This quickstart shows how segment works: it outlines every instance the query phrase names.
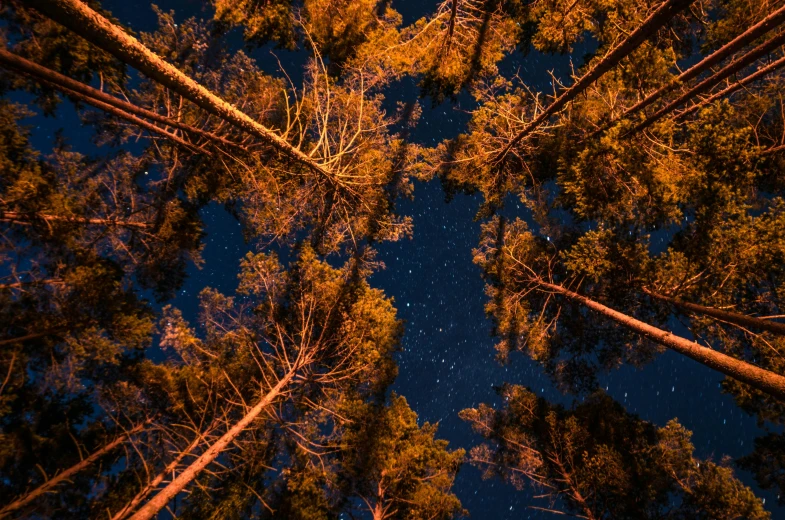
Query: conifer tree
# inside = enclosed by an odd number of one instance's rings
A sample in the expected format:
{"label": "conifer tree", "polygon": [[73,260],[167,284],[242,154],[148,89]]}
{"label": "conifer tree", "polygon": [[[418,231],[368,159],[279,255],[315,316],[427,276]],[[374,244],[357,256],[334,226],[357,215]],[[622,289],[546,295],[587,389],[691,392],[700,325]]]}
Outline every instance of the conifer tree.
{"label": "conifer tree", "polygon": [[720,464],[695,458],[689,432],[674,419],[661,429],[628,413],[604,393],[594,394],[578,405],[568,409],[553,405],[522,386],[505,385],[498,390],[505,403],[499,410],[483,403],[479,408],[462,410],[461,415],[487,442],[472,449],[469,460],[482,469],[486,478],[500,477],[520,490],[529,484],[549,502],[535,508],[589,519],[616,518],[659,518],[664,515],[678,518],[757,519],[771,518],[759,499],[734,476],[726,461]]}
{"label": "conifer tree", "polygon": [[[476,262],[482,266],[490,280],[489,291],[492,300],[487,309],[494,318],[502,341],[498,347],[502,353],[520,349],[549,365],[556,375],[571,377],[585,377],[587,355],[592,347],[585,345],[585,327],[578,324],[586,318],[578,311],[568,336],[563,337],[564,326],[560,324],[562,298],[571,306],[585,307],[648,340],[687,356],[738,381],[778,399],[782,399],[785,380],[781,375],[687,340],[576,292],[572,287],[581,285],[587,277],[584,287],[602,294],[615,294],[613,298],[629,306],[635,295],[628,290],[608,290],[623,286],[624,280],[609,275],[614,271],[631,276],[630,269],[625,272],[624,265],[609,264],[610,255],[597,255],[603,232],[589,232],[566,254],[559,251],[558,246],[532,234],[521,219],[506,225],[502,219],[496,218],[485,226],[483,239],[475,257]],[[652,351],[644,346],[641,353],[629,353],[610,342],[606,342],[607,354],[598,356],[601,365],[612,366],[620,354],[634,360],[636,356],[647,357]],[[613,256],[626,255],[628,263],[634,266],[642,264],[636,258],[646,257],[641,248],[635,244]],[[560,352],[565,346],[573,358],[560,359]]]}
{"label": "conifer tree", "polygon": [[[256,300],[241,303],[208,289],[202,293],[202,322],[206,324],[206,339],[199,340],[176,313],[165,318],[164,345],[175,350],[184,363],[184,376],[195,377],[201,387],[210,382],[210,392],[215,393],[221,428],[211,435],[214,439],[189,457],[176,472],[176,476],[128,518],[151,518],[184,490],[196,483],[201,486],[215,477],[204,468],[220,458],[223,466],[237,466],[222,477],[232,482],[232,471],[243,472],[246,486],[260,487],[259,496],[264,495],[264,475],[270,462],[263,461],[255,468],[263,474],[246,472],[245,461],[252,461],[251,452],[263,455],[253,434],[246,440],[245,429],[263,431],[280,423],[281,435],[297,431],[299,410],[317,405],[326,396],[351,388],[361,396],[377,394],[394,377],[395,367],[390,355],[397,343],[400,332],[394,309],[378,290],[371,289],[363,279],[363,267],[356,265],[336,270],[319,261],[309,247],[303,245],[297,261],[287,273],[272,255],[249,255],[243,263],[239,292]],[[212,500],[239,500],[234,507],[252,507],[259,497],[245,491],[239,496],[202,496],[189,505],[203,510]],[[176,425],[170,418],[164,424]]]}

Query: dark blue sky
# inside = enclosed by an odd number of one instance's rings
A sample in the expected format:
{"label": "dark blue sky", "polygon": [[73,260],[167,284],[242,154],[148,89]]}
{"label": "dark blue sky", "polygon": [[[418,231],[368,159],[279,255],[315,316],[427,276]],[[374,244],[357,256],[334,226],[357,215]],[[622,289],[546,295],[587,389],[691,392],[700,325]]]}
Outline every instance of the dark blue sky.
{"label": "dark blue sky", "polygon": [[[405,396],[422,421],[439,422],[439,435],[449,440],[452,447],[470,448],[479,440],[456,415],[462,409],[482,402],[499,404],[493,386],[508,382],[527,386],[551,400],[568,403],[569,399],[555,391],[537,363],[515,355],[506,367],[495,362],[494,339],[490,337],[490,323],[483,312],[486,299],[479,270],[472,262],[472,248],[478,244],[479,223],[472,221],[480,202],[478,197],[459,196],[447,205],[439,183],[416,184],[415,200],[400,202],[400,213],[414,217],[414,239],[380,246],[380,256],[388,268],[372,277],[371,283],[393,296],[400,315],[407,323],[399,359],[400,371],[393,390]],[[754,438],[763,433],[754,420],[735,407],[732,398],[719,392],[720,375],[690,360],[669,351],[640,371],[626,366],[603,378],[603,387],[629,410],[661,426],[675,417],[692,432],[698,456],[719,459],[724,455],[737,457],[751,452]],[[196,308],[196,295],[207,285],[231,294],[235,288],[239,261],[252,246],[243,242],[238,223],[217,206],[204,211],[207,233],[204,268],[192,274],[174,303],[193,318]],[[459,473],[455,491],[474,519],[555,518],[529,509],[530,492],[519,492],[500,481],[481,481],[479,471],[467,465]],[[569,70],[570,56],[545,57],[534,53],[525,56],[517,52],[502,64],[506,73],[520,70],[522,77],[536,87],[549,91],[549,70],[566,80]],[[448,103],[432,109],[425,99],[423,117],[412,138],[429,146],[464,129],[467,116]],[[105,0],[102,4],[124,23],[141,32],[155,29],[155,15],[144,2]],[[74,112],[65,105],[56,119],[35,119],[41,138],[51,134],[58,125],[67,127],[67,135],[76,145],[89,142],[91,130],[74,128]],[[436,0],[393,0],[393,7],[401,11],[407,23],[435,9]],[[201,14],[204,2],[192,0],[158,1],[161,9],[174,9],[178,19]],[[759,490],[748,473],[737,474],[763,498],[775,518],[785,518],[785,509],[776,509],[776,494]],[[304,55],[276,51],[290,75],[296,76]],[[402,87],[389,93],[390,100],[408,100],[417,94],[416,89]],[[274,72],[267,48],[254,52],[264,69]],[[506,212],[527,216],[513,203]]]}

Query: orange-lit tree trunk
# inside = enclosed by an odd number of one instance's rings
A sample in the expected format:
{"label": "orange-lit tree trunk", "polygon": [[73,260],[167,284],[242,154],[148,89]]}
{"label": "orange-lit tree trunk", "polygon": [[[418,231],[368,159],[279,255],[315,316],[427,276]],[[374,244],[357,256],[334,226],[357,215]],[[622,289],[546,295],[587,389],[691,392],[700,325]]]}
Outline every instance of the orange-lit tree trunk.
{"label": "orange-lit tree trunk", "polygon": [[247,133],[260,139],[291,159],[331,179],[330,172],[312,158],[293,146],[272,130],[265,127],[235,107],[207,89],[158,56],[136,39],[79,0],[23,0],[23,3],[38,10],[53,20],[63,25],[88,41],[133,67],[157,82],[182,96],[208,112],[226,121]]}
{"label": "orange-lit tree trunk", "polygon": [[181,462],[188,455],[196,448],[202,439],[202,435],[198,435],[187,448],[178,454],[176,458],[169,464],[147,484],[120,510],[111,517],[111,520],[122,520],[132,513],[140,503],[144,500],[164,481],[166,477],[174,473]]}
{"label": "orange-lit tree trunk", "polygon": [[17,212],[8,212],[0,210],[0,222],[5,222],[22,225],[31,225],[37,220],[49,222],[67,222],[81,224],[99,225],[145,229],[152,228],[151,224],[144,222],[134,222],[122,220],[78,217],[54,215],[36,213],[32,214],[28,214]]}
{"label": "orange-lit tree trunk", "polygon": [[637,125],[625,135],[631,135],[641,131],[673,111],[687,101],[715,86],[723,80],[738,72],[785,43],[785,32],[773,37],[744,54],[738,57],[719,71],[700,82],[666,105]]}
{"label": "orange-lit tree trunk", "polygon": [[777,398],[785,400],[785,377],[760,368],[685,339],[666,331],[647,324],[558,285],[539,280],[534,281],[541,289],[558,294],[572,301],[580,303],[625,327],[648,338],[657,343],[695,360],[704,365]]}
{"label": "orange-lit tree trunk", "polygon": [[726,88],[695,104],[681,112],[673,119],[677,121],[681,120],[693,113],[701,107],[723,98],[732,94],[739,90],[743,87],[785,66],[785,55],[783,57],[759,69],[755,72],[736,82]]}
{"label": "orange-lit tree trunk", "polygon": [[459,0],[452,0],[451,12],[446,42],[446,52],[448,53],[452,44],[453,37],[457,20],[458,6]]}
{"label": "orange-lit tree trunk", "polygon": [[0,518],[6,517],[13,512],[18,510],[44,494],[51,493],[56,486],[61,483],[68,480],[76,474],[93,464],[97,460],[125,442],[134,433],[141,431],[143,425],[138,425],[133,429],[117,438],[92,454],[80,462],[61,472],[37,488],[3,507],[0,510]]}
{"label": "orange-lit tree trunk", "polygon": [[191,135],[206,138],[214,144],[230,147],[240,147],[237,144],[211,133],[143,108],[72,79],[14,54],[4,49],[0,49],[0,65],[16,72],[23,73],[37,80],[44,82],[50,87],[73,96],[77,93],[82,96],[78,98],[94,106],[101,108],[90,100],[97,101],[126,113],[141,117],[170,127],[179,129]]}
{"label": "orange-lit tree trunk", "polygon": [[665,0],[639,27],[601,59],[583,76],[574,84],[555,99],[553,103],[544,110],[515,136],[501,152],[495,157],[495,162],[502,162],[511,149],[549,118],[560,110],[570,101],[584,91],[599,78],[632,52],[648,38],[667,23],[679,12],[690,4],[693,0]]}
{"label": "orange-lit tree trunk", "polygon": [[65,281],[58,279],[44,279],[42,280],[34,280],[23,282],[22,281],[10,283],[0,284],[0,290],[5,289],[21,289],[25,287],[29,287],[45,285],[54,286],[60,286],[65,285]]}
{"label": "orange-lit tree trunk", "polygon": [[255,406],[239,421],[234,425],[189,466],[182,471],[179,475],[133,515],[130,520],[148,520],[152,518],[191,483],[199,474],[206,467],[227,449],[230,445],[286,388],[292,381],[298,368],[297,363],[293,368],[287,372],[269,392],[265,394]]}
{"label": "orange-lit tree trunk", "polygon": [[26,334],[26,335],[8,339],[0,340],[0,346],[23,342],[27,341],[42,338],[54,334],[63,330],[65,330],[61,328],[54,328],[56,329],[51,329],[40,332]]}
{"label": "orange-lit tree trunk", "polygon": [[58,87],[45,81],[43,83],[47,84],[78,100],[88,104],[118,118],[126,121],[147,131],[151,134],[160,136],[194,153],[199,154],[212,155],[208,151],[199,149],[194,145],[186,141],[179,136],[168,131],[138,117],[101,101],[63,87]]}
{"label": "orange-lit tree trunk", "polygon": [[771,332],[780,335],[785,335],[785,324],[732,312],[687,302],[679,299],[667,296],[645,289],[644,292],[650,296],[661,301],[665,301],[682,309],[695,313],[703,314],[721,320],[743,326]]}
{"label": "orange-lit tree trunk", "polygon": [[633,113],[646,107],[679,85],[686,83],[709,69],[767,32],[785,22],[785,6],[783,6],[729,42],[713,53],[683,72],[671,82],[646,97],[622,113],[615,121],[626,117]]}

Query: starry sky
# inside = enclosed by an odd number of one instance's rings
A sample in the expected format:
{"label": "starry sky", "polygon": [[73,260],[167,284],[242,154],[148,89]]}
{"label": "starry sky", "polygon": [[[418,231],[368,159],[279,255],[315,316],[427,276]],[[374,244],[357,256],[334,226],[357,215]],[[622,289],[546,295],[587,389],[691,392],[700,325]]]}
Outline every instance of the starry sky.
{"label": "starry sky", "polygon": [[[439,422],[439,436],[450,441],[450,446],[468,449],[481,441],[457,415],[460,410],[482,403],[500,404],[493,387],[505,382],[524,385],[553,402],[570,403],[572,399],[557,392],[537,364],[516,354],[505,367],[496,362],[490,322],[484,314],[485,296],[479,268],[472,263],[472,251],[479,239],[479,223],[472,220],[481,202],[479,196],[457,196],[448,204],[438,181],[416,184],[414,199],[399,202],[399,212],[414,219],[414,238],[380,245],[378,253],[387,268],[373,275],[370,282],[394,298],[399,315],[407,324],[399,359],[399,375],[392,389],[405,397],[422,421]],[[600,379],[604,389],[630,411],[661,426],[675,417],[692,432],[697,456],[719,459],[724,455],[737,457],[751,452],[754,438],[764,433],[753,418],[736,408],[731,397],[719,391],[720,375],[670,350],[639,371],[627,365]],[[192,319],[196,316],[198,294],[206,285],[228,293],[234,292],[239,261],[255,245],[244,243],[238,223],[219,206],[210,206],[203,211],[207,234],[203,269],[192,269],[188,281],[172,303]],[[526,508],[533,503],[529,490],[519,491],[498,480],[483,481],[478,470],[465,464],[458,476],[454,490],[474,519],[555,518],[551,515]],[[422,100],[423,116],[410,139],[429,146],[464,130],[472,100],[467,96],[432,108],[430,100]],[[551,92],[549,71],[568,81],[571,61],[579,66],[585,49],[570,56],[525,55],[516,51],[501,64],[502,74],[517,73],[535,88]],[[79,128],[74,111],[64,103],[56,118],[32,118],[41,151],[56,128],[67,127],[66,135],[78,151],[90,146],[91,129]],[[155,30],[155,14],[144,2],[105,0],[101,3],[124,23],[139,31]],[[394,0],[392,6],[403,14],[405,24],[435,10],[436,0]],[[206,17],[201,0],[158,0],[160,8],[174,10],[179,21],[191,16]],[[785,508],[776,507],[776,493],[761,491],[748,473],[737,471],[738,476],[764,499],[774,518],[785,518]],[[417,98],[417,87],[404,82],[388,92],[389,105]],[[288,73],[296,75],[305,55],[275,50]],[[265,72],[278,74],[268,47],[252,52]],[[511,198],[504,212],[509,216],[528,217],[523,207]],[[689,335],[677,325],[673,332]]]}

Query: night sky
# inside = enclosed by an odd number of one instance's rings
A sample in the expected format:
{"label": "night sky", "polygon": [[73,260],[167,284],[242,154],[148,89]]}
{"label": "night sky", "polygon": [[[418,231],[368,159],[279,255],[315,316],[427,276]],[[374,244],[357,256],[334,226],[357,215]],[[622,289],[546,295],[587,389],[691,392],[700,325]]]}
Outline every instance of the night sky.
{"label": "night sky", "polygon": [[[490,335],[491,325],[484,312],[486,298],[479,268],[473,265],[471,251],[478,243],[479,223],[472,220],[480,204],[479,196],[458,196],[448,204],[438,181],[416,184],[414,200],[399,201],[399,212],[414,219],[414,239],[379,245],[380,258],[387,266],[369,281],[393,297],[400,317],[407,323],[399,360],[399,376],[392,389],[405,397],[422,421],[439,422],[439,436],[450,441],[450,446],[469,449],[480,441],[457,415],[460,410],[482,403],[500,404],[493,387],[506,382],[527,386],[550,400],[569,404],[572,398],[557,392],[537,364],[520,355],[513,355],[508,365],[502,366],[495,360],[494,339]],[[720,392],[721,375],[691,360],[669,351],[641,370],[626,366],[601,379],[603,388],[630,411],[660,426],[675,417],[692,432],[697,456],[718,460],[723,456],[739,457],[752,451],[754,438],[764,433],[753,418],[736,408],[731,397]],[[203,212],[207,234],[203,269],[192,269],[188,280],[173,303],[190,319],[195,318],[198,292],[207,285],[227,293],[234,292],[240,259],[256,246],[243,242],[239,224],[219,206],[210,206]],[[454,490],[473,519],[554,518],[552,514],[527,510],[527,505],[548,505],[532,501],[529,491],[519,491],[498,480],[482,481],[478,470],[465,464],[458,476]],[[432,109],[430,99],[421,100],[424,112],[411,140],[430,146],[463,130],[468,117],[462,110],[471,109],[471,99],[465,95],[457,104],[445,103]],[[531,85],[550,93],[549,71],[568,81],[571,59],[579,67],[584,52],[575,52],[573,57],[515,53],[502,63],[503,74],[518,73]],[[64,103],[56,118],[35,118],[27,122],[37,126],[35,142],[44,154],[56,128],[66,128],[66,136],[80,152],[90,146],[91,128],[80,128],[73,109]],[[103,6],[136,31],[154,31],[156,15],[141,1],[103,0]],[[403,14],[405,25],[435,9],[435,0],[393,0],[393,7]],[[179,21],[191,16],[206,17],[201,0],[158,1],[162,10],[174,9]],[[761,491],[748,473],[737,471],[737,475],[761,497],[775,518],[785,518],[785,508],[776,507],[776,493]],[[414,99],[419,92],[412,83],[404,83],[388,92],[389,103]],[[297,76],[305,54],[275,51],[290,75]],[[278,74],[268,47],[251,52],[266,73]],[[510,198],[504,214],[528,218],[523,206]],[[675,323],[674,333],[689,335],[684,328]]]}

